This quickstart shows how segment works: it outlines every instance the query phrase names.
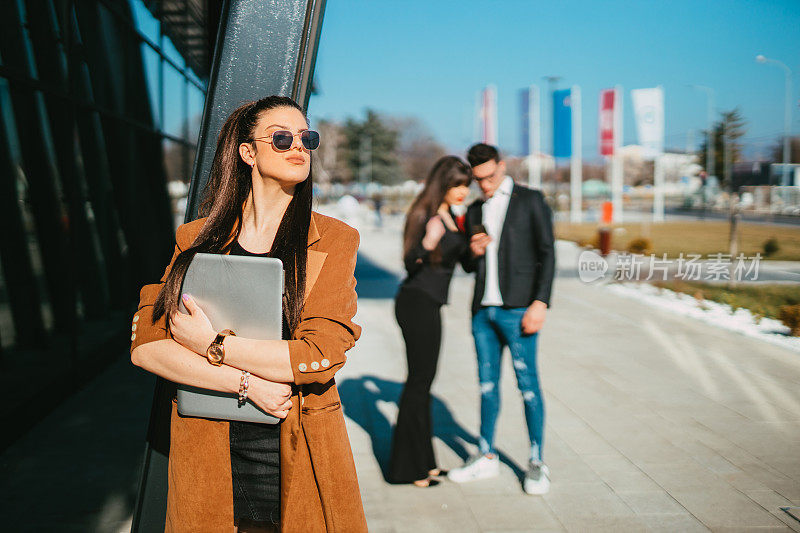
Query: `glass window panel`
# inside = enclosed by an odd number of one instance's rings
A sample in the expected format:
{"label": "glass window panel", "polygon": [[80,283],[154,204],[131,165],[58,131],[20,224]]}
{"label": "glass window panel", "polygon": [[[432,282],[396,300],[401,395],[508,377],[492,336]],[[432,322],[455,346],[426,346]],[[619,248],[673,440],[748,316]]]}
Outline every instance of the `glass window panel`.
{"label": "glass window panel", "polygon": [[185,93],[184,86],[186,82],[182,74],[176,70],[168,63],[164,63],[164,85],[163,89],[164,107],[164,121],[162,130],[171,135],[182,138],[184,134],[184,126],[185,122],[184,111],[185,111],[184,104]]}
{"label": "glass window panel", "polygon": [[164,166],[166,171],[168,191],[174,220],[176,227],[182,223],[186,208],[191,168],[189,148],[179,143],[164,138],[162,142],[164,158]]}
{"label": "glass window panel", "polygon": [[145,6],[142,0],[130,0],[130,4],[133,15],[135,27],[141,34],[153,42],[158,44],[159,34],[159,22]]}
{"label": "glass window panel", "polygon": [[203,87],[206,87],[206,83],[199,77],[196,74],[193,70],[189,69],[187,71],[187,77],[194,81],[197,85],[199,85]]}
{"label": "glass window panel", "polygon": [[158,53],[146,44],[140,44],[141,48],[146,82],[152,113],[153,123],[161,128],[161,121],[159,103],[160,103],[159,86],[159,67],[160,57]]}
{"label": "glass window panel", "polygon": [[162,50],[166,57],[170,58],[173,61],[181,68],[185,68],[185,62],[182,56],[175,47],[171,40],[165,36],[163,42],[163,46]]}
{"label": "glass window panel", "polygon": [[13,345],[15,338],[15,333],[13,319],[8,295],[6,290],[6,286],[1,261],[0,264],[0,347],[5,350]]}
{"label": "glass window panel", "polygon": [[36,233],[34,220],[31,203],[30,192],[28,188],[28,182],[20,176],[19,185],[19,189],[22,197],[23,223],[25,227],[29,253],[40,300],[40,307],[45,329],[50,334],[53,329],[54,319],[46,284],[44,265],[38,240]]}
{"label": "glass window panel", "polygon": [[185,162],[186,154],[184,145],[164,138],[162,142],[163,149],[164,165],[168,182],[177,181],[188,183],[187,171],[185,169]]}
{"label": "glass window panel", "polygon": [[187,179],[188,179],[187,183],[189,183],[191,179],[191,174],[193,170],[194,161],[196,156],[196,148],[188,147],[187,146],[186,150],[188,161],[188,174]]}
{"label": "glass window panel", "polygon": [[202,116],[205,97],[205,93],[192,84],[189,84],[188,99],[188,121],[189,125],[188,138],[188,142],[196,144],[198,140]]}

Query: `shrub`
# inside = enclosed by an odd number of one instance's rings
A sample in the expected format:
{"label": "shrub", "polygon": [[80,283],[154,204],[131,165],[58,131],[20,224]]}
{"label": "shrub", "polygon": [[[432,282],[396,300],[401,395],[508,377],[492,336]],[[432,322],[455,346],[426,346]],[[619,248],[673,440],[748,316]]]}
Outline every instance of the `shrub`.
{"label": "shrub", "polygon": [[580,247],[594,249],[599,249],[599,239],[596,235],[592,237],[587,239],[582,239],[577,242]]}
{"label": "shrub", "polygon": [[783,324],[790,328],[790,334],[794,336],[800,336],[800,304],[796,304],[794,305],[785,305],[780,307],[780,311],[779,318]]}
{"label": "shrub", "polygon": [[780,247],[778,241],[775,237],[771,237],[771,238],[765,241],[762,246],[765,257],[769,257],[773,255],[779,251]]}
{"label": "shrub", "polygon": [[652,253],[653,247],[652,242],[649,238],[639,237],[634,239],[628,244],[627,251],[631,253],[642,254],[646,255]]}

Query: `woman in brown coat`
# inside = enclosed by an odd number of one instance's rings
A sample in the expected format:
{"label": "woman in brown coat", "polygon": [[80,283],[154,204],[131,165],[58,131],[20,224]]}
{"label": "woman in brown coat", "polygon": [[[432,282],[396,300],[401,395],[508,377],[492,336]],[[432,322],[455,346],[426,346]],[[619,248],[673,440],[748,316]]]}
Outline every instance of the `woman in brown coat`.
{"label": "woman in brown coat", "polygon": [[[243,372],[250,372],[248,398],[283,421],[277,426],[246,427],[224,421],[179,416],[173,398],[166,531],[271,531],[279,526],[281,531],[367,531],[354,465],[334,376],[346,360],[345,354],[360,336],[360,327],[352,322],[356,309],[354,272],[359,233],[345,224],[311,211],[310,151],[319,145],[319,135],[308,130],[308,122],[297,103],[286,97],[269,97],[243,105],[234,111],[223,126],[200,212],[204,217],[177,228],[176,249],[160,283],[142,287],[138,312],[133,316],[131,355],[133,363],[170,381],[225,392],[239,393]],[[224,335],[222,365],[212,365],[206,350],[220,337],[190,295],[180,295],[182,280],[196,252],[270,256],[282,259],[286,273],[284,308],[284,341],[266,341]],[[189,314],[178,311],[178,298],[182,298]],[[245,446],[232,436],[245,434]]]}

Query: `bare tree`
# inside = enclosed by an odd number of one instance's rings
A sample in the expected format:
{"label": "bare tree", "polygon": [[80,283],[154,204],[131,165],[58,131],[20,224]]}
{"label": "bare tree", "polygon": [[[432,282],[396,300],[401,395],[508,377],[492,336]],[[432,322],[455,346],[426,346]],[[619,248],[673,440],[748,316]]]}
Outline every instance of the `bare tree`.
{"label": "bare tree", "polygon": [[416,117],[393,117],[387,121],[399,134],[397,154],[402,169],[406,179],[417,181],[424,180],[437,160],[447,154],[446,150],[436,139],[424,123]]}

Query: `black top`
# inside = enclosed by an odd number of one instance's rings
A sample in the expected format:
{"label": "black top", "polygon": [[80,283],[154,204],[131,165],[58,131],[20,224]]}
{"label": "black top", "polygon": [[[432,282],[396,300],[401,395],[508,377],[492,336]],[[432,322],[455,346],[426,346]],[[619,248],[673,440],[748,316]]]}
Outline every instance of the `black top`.
{"label": "black top", "polygon": [[[233,486],[234,514],[236,519],[245,518],[261,522],[276,521],[279,514],[280,492],[280,443],[279,438],[280,424],[265,424],[230,421],[230,445]],[[252,253],[244,249],[236,239],[231,247],[230,255],[269,257],[269,253]]]}
{"label": "black top", "polygon": [[405,255],[404,262],[408,275],[402,284],[402,288],[419,290],[424,292],[440,304],[447,304],[449,287],[455,266],[467,250],[468,244],[466,235],[459,231],[451,231],[445,223],[446,231],[439,243],[438,248],[440,256],[440,261],[434,262],[431,257],[434,253],[425,249],[422,245],[422,239]]}

